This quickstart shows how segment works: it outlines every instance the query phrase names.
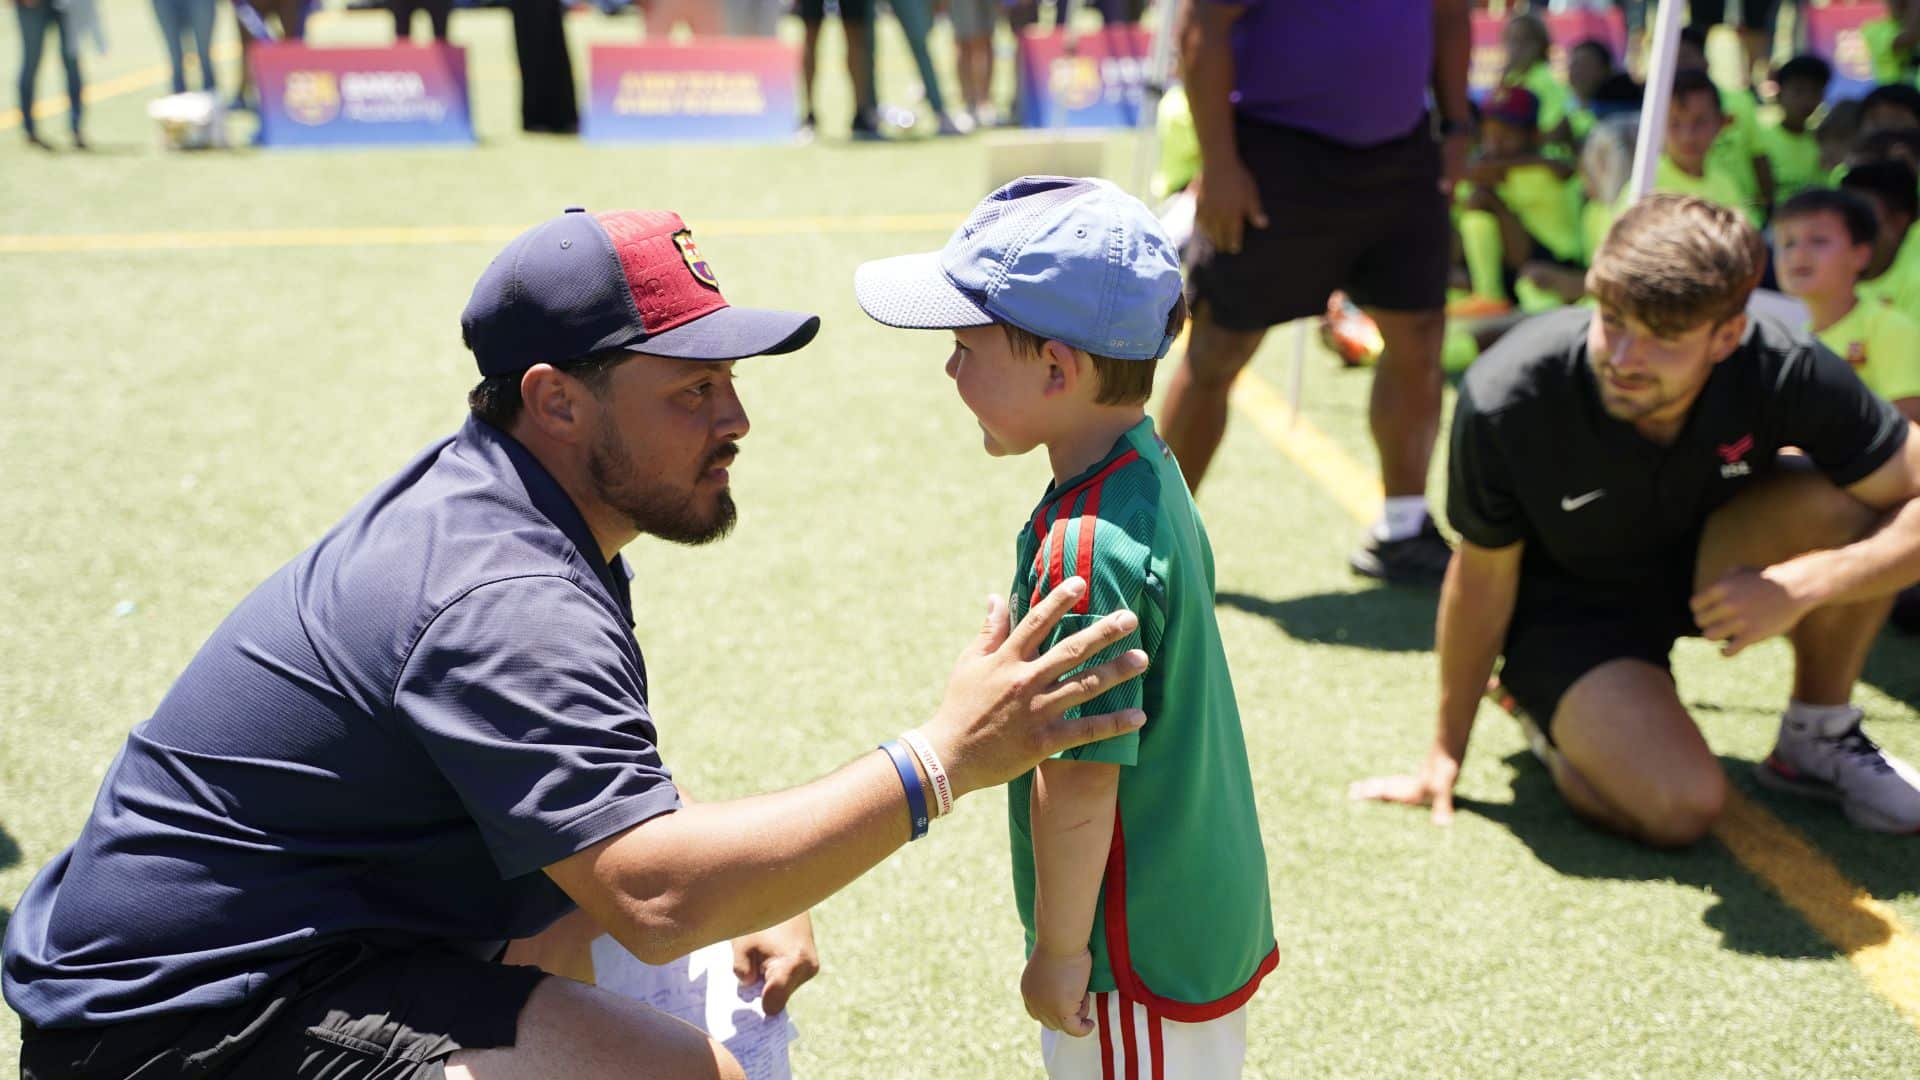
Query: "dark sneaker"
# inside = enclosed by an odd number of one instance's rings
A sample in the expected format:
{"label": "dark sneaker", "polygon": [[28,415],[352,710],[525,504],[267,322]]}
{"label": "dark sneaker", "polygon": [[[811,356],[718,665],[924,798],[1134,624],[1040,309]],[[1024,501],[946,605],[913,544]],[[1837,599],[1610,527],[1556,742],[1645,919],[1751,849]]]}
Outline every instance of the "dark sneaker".
{"label": "dark sneaker", "polygon": [[1437,586],[1441,583],[1453,551],[1430,517],[1415,536],[1399,540],[1383,541],[1369,533],[1364,543],[1349,556],[1350,567],[1358,574],[1398,585]]}
{"label": "dark sneaker", "polygon": [[857,141],[877,141],[885,139],[874,113],[870,110],[858,110],[850,125],[851,138]]}

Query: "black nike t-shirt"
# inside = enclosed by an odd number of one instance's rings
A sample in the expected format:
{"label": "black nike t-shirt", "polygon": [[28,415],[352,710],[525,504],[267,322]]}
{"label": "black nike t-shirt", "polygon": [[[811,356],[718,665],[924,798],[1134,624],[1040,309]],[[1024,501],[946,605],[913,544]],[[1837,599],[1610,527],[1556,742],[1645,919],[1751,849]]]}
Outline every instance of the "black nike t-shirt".
{"label": "black nike t-shirt", "polygon": [[1781,447],[1800,447],[1836,485],[1847,486],[1868,476],[1903,446],[1909,425],[1892,406],[1871,394],[1846,363],[1812,338],[1771,319],[1756,316],[1735,352],[1716,366],[1675,442],[1663,447],[1605,412],[1588,358],[1587,335],[1593,311],[1576,308],[1532,318],[1510,332],[1469,370],[1461,386],[1452,425],[1448,516],[1453,527],[1471,544],[1494,549],[1525,541],[1523,577],[1555,583],[1559,591],[1610,605],[1687,596],[1700,532],[1709,514],[1773,469]]}

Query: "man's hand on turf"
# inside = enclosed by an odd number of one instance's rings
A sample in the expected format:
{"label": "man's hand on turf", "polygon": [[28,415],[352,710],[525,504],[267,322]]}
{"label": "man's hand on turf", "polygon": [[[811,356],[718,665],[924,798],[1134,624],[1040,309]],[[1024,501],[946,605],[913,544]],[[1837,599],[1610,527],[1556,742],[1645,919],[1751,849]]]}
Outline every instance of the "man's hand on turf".
{"label": "man's hand on turf", "polygon": [[1754,644],[1790,630],[1814,605],[1787,564],[1757,570],[1736,567],[1691,598],[1691,610],[1704,638],[1722,643],[1722,654],[1730,658]]}
{"label": "man's hand on turf", "polygon": [[1460,769],[1460,758],[1445,747],[1437,745],[1432,748],[1418,773],[1369,778],[1353,783],[1348,790],[1349,799],[1381,801],[1416,806],[1432,804],[1431,821],[1437,825],[1449,825],[1453,817],[1453,791]]}
{"label": "man's hand on turf", "polygon": [[1077,950],[1066,953],[1054,953],[1037,946],[1024,969],[1021,984],[1022,995],[1029,1015],[1045,1027],[1075,1037],[1083,1037],[1093,1030],[1088,991],[1092,962],[1090,950],[1083,946]]}
{"label": "man's hand on turf", "polygon": [[803,914],[763,931],[733,939],[734,973],[743,987],[764,981],[763,1010],[769,1016],[782,1012],[795,989],[819,973],[820,965],[809,915]]}
{"label": "man's hand on turf", "polygon": [[1207,239],[1220,251],[1234,255],[1241,250],[1246,226],[1265,230],[1269,222],[1262,206],[1256,181],[1244,164],[1236,158],[1207,165],[1194,179],[1196,225]]}
{"label": "man's hand on turf", "polygon": [[1123,734],[1144,725],[1145,715],[1138,709],[1065,720],[1062,713],[1142,673],[1148,660],[1144,652],[1134,648],[1105,663],[1065,678],[1077,666],[1134,631],[1139,621],[1131,611],[1120,610],[1065,639],[1041,656],[1039,651],[1061,618],[1068,613],[1088,587],[1083,578],[1070,578],[1033,606],[1019,626],[1010,628],[1005,600],[990,597],[988,617],[977,639],[964,650],[953,670],[942,706],[922,729],[943,761],[956,797],[969,791],[1005,783],[1063,749]]}

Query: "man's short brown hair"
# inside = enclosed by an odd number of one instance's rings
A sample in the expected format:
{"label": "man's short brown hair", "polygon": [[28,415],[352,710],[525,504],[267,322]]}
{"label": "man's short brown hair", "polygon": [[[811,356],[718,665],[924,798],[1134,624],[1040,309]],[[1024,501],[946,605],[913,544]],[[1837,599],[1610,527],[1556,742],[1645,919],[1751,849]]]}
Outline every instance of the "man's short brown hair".
{"label": "man's short brown hair", "polygon": [[[1125,405],[1144,404],[1151,397],[1157,361],[1112,358],[1089,352],[1098,381],[1095,403],[1106,405]],[[1017,354],[1035,359],[1041,354],[1048,339],[1008,323],[1001,323],[1012,348]],[[1188,317],[1188,307],[1182,295],[1176,301],[1168,316],[1166,334],[1176,338],[1185,327]]]}
{"label": "man's short brown hair", "polygon": [[1765,268],[1766,249],[1759,233],[1739,212],[1693,196],[1655,193],[1630,208],[1611,227],[1587,275],[1588,290],[1606,306],[1664,336],[1677,336],[1703,324],[1717,325],[1742,313]]}

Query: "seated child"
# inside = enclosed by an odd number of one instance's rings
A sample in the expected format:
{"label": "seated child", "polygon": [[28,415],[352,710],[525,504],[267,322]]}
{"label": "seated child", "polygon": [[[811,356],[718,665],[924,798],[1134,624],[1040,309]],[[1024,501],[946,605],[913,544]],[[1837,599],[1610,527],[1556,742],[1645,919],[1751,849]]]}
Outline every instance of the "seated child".
{"label": "seated child", "polygon": [[1861,103],[1858,99],[1846,99],[1834,103],[1818,125],[1816,137],[1820,150],[1820,167],[1826,177],[1828,186],[1837,186],[1846,171],[1848,157],[1858,135]]}
{"label": "seated child", "polygon": [[1571,139],[1566,128],[1569,91],[1555,76],[1549,62],[1550,38],[1545,24],[1539,16],[1531,13],[1520,13],[1510,17],[1503,27],[1502,42],[1506,57],[1500,85],[1527,89],[1538,102],[1537,127],[1550,142],[1570,143]]}
{"label": "seated child", "polygon": [[1823,344],[1849,363],[1867,386],[1912,419],[1920,420],[1920,323],[1880,300],[1860,296],[1856,289],[1859,277],[1874,257],[1879,225],[1871,206],[1850,191],[1819,188],[1807,190],[1784,203],[1773,221],[1775,269],[1783,291],[1802,300],[1809,307],[1810,329]]}
{"label": "seated child", "polygon": [[1745,196],[1737,180],[1724,171],[1710,153],[1727,121],[1721,109],[1721,93],[1703,71],[1689,69],[1676,71],[1663,152],[1658,162],[1653,190],[1694,195],[1745,213],[1757,228],[1764,221],[1758,207]]}
{"label": "seated child", "polygon": [[870,317],[893,327],[951,330],[953,347],[945,370],[977,421],[990,456],[1020,455],[1044,446],[1054,478],[1019,532],[1010,616],[1017,621],[1030,603],[1071,574],[1088,580],[1088,591],[1055,637],[1126,607],[1139,615],[1138,630],[1108,651],[1142,647],[1150,657],[1148,673],[1078,707],[1088,714],[1139,706],[1148,717],[1140,730],[1066,753],[1008,785],[1015,897],[1026,932],[1028,959],[1020,987],[1029,1013],[1042,1024],[1042,1061],[1052,1077],[1100,1077],[1124,1055],[1125,1075],[1228,1078],[1240,1075],[1246,1044],[1246,1002],[1277,961],[1264,852],[1240,720],[1215,614],[1212,548],[1177,464],[1144,412],[1157,359],[1166,354],[1185,322],[1180,263],[1147,207],[1106,181],[1026,176],[989,195],[940,251],[869,262],[855,273],[855,295]]}
{"label": "seated child", "polygon": [[1920,196],[1916,195],[1915,172],[1901,161],[1890,160],[1852,166],[1846,173],[1840,187],[1864,199],[1877,218],[1879,229],[1872,258],[1863,273],[1859,288],[1861,295],[1889,302],[1915,320],[1920,320],[1920,242],[1911,238],[1912,227],[1920,210]]}
{"label": "seated child", "polygon": [[[1533,94],[1521,87],[1501,86],[1481,106],[1478,153],[1466,170],[1471,189],[1464,192],[1459,227],[1476,295],[1519,298],[1514,289],[1524,267],[1535,262],[1578,268],[1582,248],[1577,187],[1567,183],[1574,170],[1571,163],[1542,156],[1537,102]],[[1499,288],[1487,279],[1488,255],[1498,250]]]}
{"label": "seated child", "polygon": [[1575,45],[1568,53],[1568,83],[1570,92],[1566,108],[1568,130],[1575,144],[1583,144],[1596,119],[1595,105],[1602,89],[1616,72],[1613,57],[1607,43],[1595,38],[1588,38]]}
{"label": "seated child", "polygon": [[1858,137],[1869,136],[1879,131],[1920,128],[1920,89],[1905,83],[1890,83],[1877,86],[1863,98]]}
{"label": "seated child", "polygon": [[[1742,89],[1723,89],[1709,79],[1707,85],[1714,87],[1723,121],[1708,154],[1711,169],[1733,181],[1741,197],[1743,205],[1757,225],[1762,222],[1774,203],[1775,195],[1771,167],[1758,142],[1757,106],[1752,94]],[[1690,25],[1682,30],[1679,36],[1675,61],[1677,78],[1680,73],[1693,72],[1708,76],[1704,29]],[[1679,84],[1676,80],[1676,99]]]}
{"label": "seated child", "polygon": [[1759,146],[1770,164],[1778,199],[1786,199],[1809,187],[1819,185],[1825,174],[1820,166],[1821,148],[1808,121],[1823,102],[1831,76],[1831,65],[1815,55],[1799,55],[1786,62],[1774,73],[1778,89],[1779,116],[1764,118],[1757,133]]}

